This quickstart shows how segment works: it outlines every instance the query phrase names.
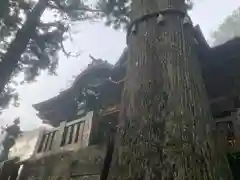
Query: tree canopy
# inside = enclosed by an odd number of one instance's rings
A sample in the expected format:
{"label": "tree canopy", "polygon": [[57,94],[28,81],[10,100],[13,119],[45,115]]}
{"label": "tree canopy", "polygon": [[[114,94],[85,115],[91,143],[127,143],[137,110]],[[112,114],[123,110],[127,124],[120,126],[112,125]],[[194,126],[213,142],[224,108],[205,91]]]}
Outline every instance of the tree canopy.
{"label": "tree canopy", "polygon": [[227,41],[236,37],[240,37],[240,7],[236,9],[232,14],[227,17],[215,32],[214,31],[212,35],[213,41],[214,39],[213,45],[217,45],[222,44]]}
{"label": "tree canopy", "polygon": [[[6,81],[4,89],[1,89],[0,102],[0,109],[6,108],[10,100],[14,100],[16,102],[18,98],[15,88],[18,82],[14,82],[13,78],[21,72],[25,73],[23,82],[32,82],[40,74],[41,70],[48,70],[50,74],[55,74],[58,63],[58,53],[61,49],[67,57],[73,55],[66,51],[63,44],[63,41],[70,37],[68,33],[74,21],[80,21],[92,19],[98,17],[98,10],[91,9],[88,5],[76,0],[41,0],[37,1],[31,0],[27,1],[21,0],[6,0],[0,2],[0,68],[4,69],[8,66],[11,66],[7,73],[3,74]],[[21,51],[14,57],[16,60],[14,65],[12,58],[8,54],[18,53],[13,51],[14,48],[12,48],[15,44],[15,50],[17,46],[23,48],[22,53]],[[41,11],[37,15],[37,6],[42,4]],[[35,26],[27,21],[36,22]],[[43,18],[46,13],[49,18]],[[18,38],[19,35],[25,36]],[[31,27],[32,31],[28,31]]]}

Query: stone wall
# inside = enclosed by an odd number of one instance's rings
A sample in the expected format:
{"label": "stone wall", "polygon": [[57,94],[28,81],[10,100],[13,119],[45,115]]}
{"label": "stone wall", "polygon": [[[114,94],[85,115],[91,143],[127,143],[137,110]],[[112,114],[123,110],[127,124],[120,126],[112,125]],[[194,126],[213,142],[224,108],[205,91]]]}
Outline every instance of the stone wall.
{"label": "stone wall", "polygon": [[41,180],[39,179],[48,180],[52,179],[54,180],[67,179],[65,180],[72,179],[88,179],[95,180],[100,179],[100,175],[103,167],[106,151],[106,146],[90,146],[80,150],[76,152],[65,152],[40,158],[41,159],[32,159],[25,163],[22,174],[19,180],[25,180],[29,179],[36,180]]}

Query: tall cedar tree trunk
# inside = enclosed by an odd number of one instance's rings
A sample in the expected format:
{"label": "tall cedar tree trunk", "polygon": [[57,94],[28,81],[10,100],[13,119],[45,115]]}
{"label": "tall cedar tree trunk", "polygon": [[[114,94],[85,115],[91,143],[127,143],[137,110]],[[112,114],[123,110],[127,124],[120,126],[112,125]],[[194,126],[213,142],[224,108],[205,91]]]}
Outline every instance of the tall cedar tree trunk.
{"label": "tall cedar tree trunk", "polygon": [[9,46],[6,53],[5,54],[1,59],[0,64],[0,93],[2,93],[6,84],[7,84],[10,79],[12,74],[17,67],[18,67],[18,63],[21,59],[21,55],[25,50],[31,38],[34,34],[37,26],[43,13],[47,6],[48,2],[48,0],[39,0],[38,2],[32,10],[27,15],[27,19],[23,26],[22,27],[17,33],[15,38]]}
{"label": "tall cedar tree trunk", "polygon": [[[225,180],[231,180],[232,176],[226,158],[219,148],[217,151],[213,138],[210,124],[213,120],[210,114],[208,102],[199,64],[197,57],[196,44],[194,45],[193,25],[183,25],[184,18],[176,14],[168,14],[164,16],[165,20],[165,24],[157,24],[156,18],[152,18],[139,24],[136,35],[131,35],[129,41],[129,61],[126,81],[122,99],[122,107],[112,164],[109,172],[108,179],[129,180]],[[185,7],[184,0],[132,0],[132,20],[145,14],[162,10],[168,8],[180,9],[185,11]]]}

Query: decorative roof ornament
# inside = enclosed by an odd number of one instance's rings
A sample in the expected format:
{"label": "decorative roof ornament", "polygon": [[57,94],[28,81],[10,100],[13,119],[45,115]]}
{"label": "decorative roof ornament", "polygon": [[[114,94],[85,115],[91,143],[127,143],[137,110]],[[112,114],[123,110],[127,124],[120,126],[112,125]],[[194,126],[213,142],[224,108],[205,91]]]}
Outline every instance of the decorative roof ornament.
{"label": "decorative roof ornament", "polygon": [[88,63],[88,68],[89,68],[105,63],[107,63],[107,61],[100,58],[96,59],[98,58],[95,58],[91,55],[88,56],[92,59],[92,61],[89,65]]}
{"label": "decorative roof ornament", "polygon": [[164,16],[160,13],[157,17],[157,24],[162,24],[164,21]]}

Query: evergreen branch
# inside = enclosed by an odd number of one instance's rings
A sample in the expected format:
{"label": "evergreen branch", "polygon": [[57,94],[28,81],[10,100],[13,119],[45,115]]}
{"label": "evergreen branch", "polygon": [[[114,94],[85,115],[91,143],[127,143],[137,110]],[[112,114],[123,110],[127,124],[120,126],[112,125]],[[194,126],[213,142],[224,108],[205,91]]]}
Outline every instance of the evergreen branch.
{"label": "evergreen branch", "polygon": [[86,7],[81,7],[71,6],[65,7],[59,3],[55,1],[54,1],[56,5],[52,4],[48,4],[48,8],[49,7],[53,9],[59,10],[68,13],[66,12],[73,11],[79,11],[94,12],[103,12],[99,9],[93,9]]}

